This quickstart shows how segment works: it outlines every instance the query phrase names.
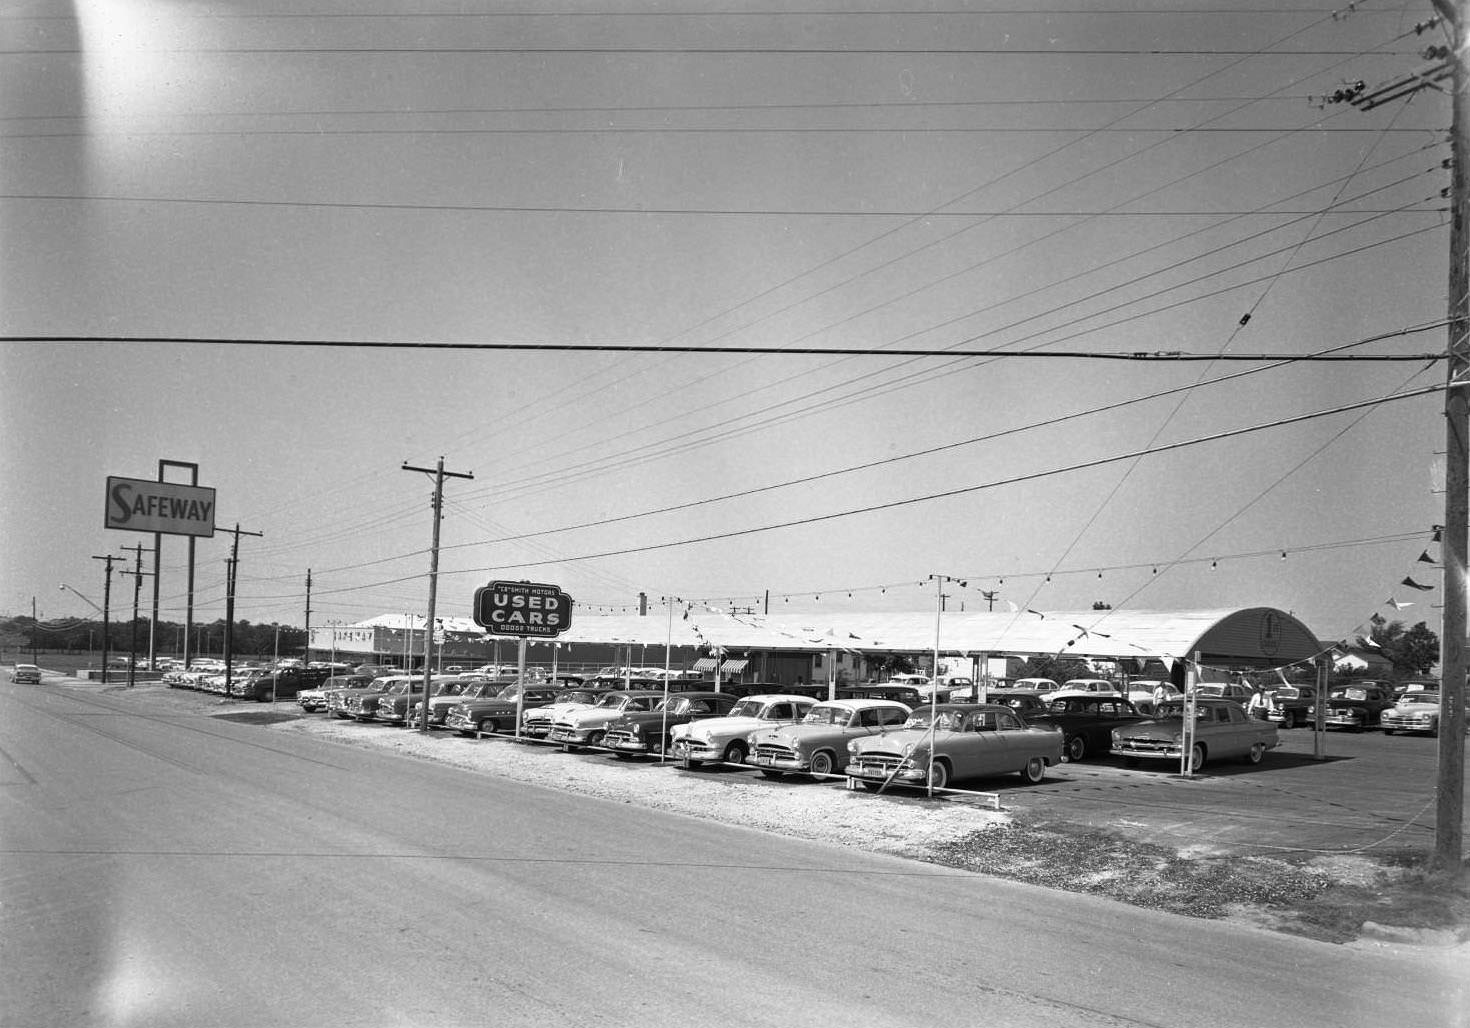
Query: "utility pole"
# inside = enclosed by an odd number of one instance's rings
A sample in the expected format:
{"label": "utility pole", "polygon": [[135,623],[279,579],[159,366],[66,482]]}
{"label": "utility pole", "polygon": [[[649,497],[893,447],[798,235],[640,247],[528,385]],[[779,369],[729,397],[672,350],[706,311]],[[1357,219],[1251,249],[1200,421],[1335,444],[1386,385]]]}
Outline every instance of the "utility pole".
{"label": "utility pole", "polygon": [[231,695],[232,683],[233,627],[237,576],[239,539],[241,535],[261,537],[264,533],[243,531],[237,522],[231,531],[234,537],[230,556],[227,561],[226,621],[224,629],[223,654],[225,665],[225,696]]}
{"label": "utility pole", "polygon": [[130,635],[130,656],[128,674],[128,688],[134,687],[137,658],[137,628],[142,578],[149,575],[156,576],[156,572],[141,572],[141,557],[144,547],[139,544],[132,547],[123,547],[124,550],[133,550],[135,559],[135,565],[132,571],[124,569],[119,573],[132,575],[134,579],[134,589],[133,608]]}
{"label": "utility pole", "polygon": [[31,635],[33,664],[39,664],[37,645],[38,625],[37,616],[36,597],[32,596],[32,624]]}
{"label": "utility pole", "polygon": [[1445,403],[1446,451],[1445,527],[1442,554],[1445,593],[1442,619],[1441,702],[1438,755],[1435,867],[1441,874],[1459,874],[1462,866],[1463,836],[1467,602],[1467,531],[1470,527],[1470,395],[1470,290],[1470,188],[1466,188],[1470,150],[1467,141],[1465,26],[1470,23],[1470,0],[1439,0],[1434,4],[1447,21],[1452,69],[1451,178],[1451,224],[1448,295],[1448,365]]}
{"label": "utility pole", "polygon": [[105,687],[108,679],[109,644],[110,632],[110,590],[113,560],[122,559],[112,555],[101,556],[93,555],[92,559],[105,561],[104,598],[103,611],[104,621],[101,682]]}
{"label": "utility pole", "polygon": [[444,459],[441,455],[434,469],[416,467],[403,463],[401,470],[435,474],[435,488],[433,496],[433,520],[428,605],[425,627],[426,634],[423,671],[424,693],[421,709],[420,730],[427,734],[432,664],[433,630],[435,615],[440,534],[440,523],[442,519],[443,484],[445,477],[474,479],[473,473],[457,473],[444,471]]}
{"label": "utility pole", "polygon": [[994,603],[998,596],[998,590],[990,590],[992,591],[981,590],[981,596],[987,601],[987,610],[992,612]]}
{"label": "utility pole", "polygon": [[302,660],[303,670],[309,665],[310,634],[311,628],[311,609],[310,605],[312,582],[311,569],[307,568],[305,587],[306,591],[305,614],[305,640],[303,648],[303,656]]}

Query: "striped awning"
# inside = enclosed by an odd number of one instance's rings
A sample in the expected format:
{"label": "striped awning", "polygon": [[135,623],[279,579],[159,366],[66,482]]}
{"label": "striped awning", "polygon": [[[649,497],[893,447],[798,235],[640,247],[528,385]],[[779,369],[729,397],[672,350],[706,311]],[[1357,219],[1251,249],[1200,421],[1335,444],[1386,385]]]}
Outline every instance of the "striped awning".
{"label": "striped awning", "polygon": [[725,661],[721,666],[721,674],[738,674],[744,671],[750,661],[743,659],[731,659]]}
{"label": "striped awning", "polygon": [[690,669],[697,672],[706,672],[715,670],[719,665],[718,659],[711,657],[706,657],[697,659]]}

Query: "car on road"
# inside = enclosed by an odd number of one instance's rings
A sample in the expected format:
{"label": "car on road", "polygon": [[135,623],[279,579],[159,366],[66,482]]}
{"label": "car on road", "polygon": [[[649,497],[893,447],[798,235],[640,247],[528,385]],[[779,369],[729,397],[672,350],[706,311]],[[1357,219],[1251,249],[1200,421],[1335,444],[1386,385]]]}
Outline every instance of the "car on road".
{"label": "car on road", "polygon": [[14,665],[10,677],[10,682],[24,684],[41,684],[41,669],[35,664],[19,663]]}
{"label": "car on road", "polygon": [[556,716],[547,735],[548,741],[560,745],[567,752],[587,746],[600,746],[607,727],[625,713],[638,712],[651,712],[665,698],[662,689],[623,690],[619,689],[603,695],[594,706],[570,709]]}
{"label": "car on road", "polygon": [[[1193,740],[1189,755],[1189,768],[1196,772],[1209,760],[1242,759],[1251,764],[1259,764],[1265,753],[1279,745],[1278,730],[1274,724],[1249,717],[1244,707],[1231,699],[1196,698]],[[1171,761],[1177,766],[1183,756],[1185,701],[1172,701],[1159,706],[1153,718],[1115,729],[1111,732],[1111,752],[1133,767],[1140,759]]]}
{"label": "car on road", "polygon": [[1374,684],[1353,684],[1333,687],[1328,690],[1325,723],[1328,728],[1342,728],[1358,731],[1378,726],[1383,712],[1395,704],[1388,688]]}
{"label": "car on road", "polygon": [[502,679],[492,679],[489,684],[492,688],[498,685],[498,690],[469,698],[462,698],[447,711],[444,726],[463,735],[477,735],[483,733],[507,733],[515,731],[519,711],[527,713],[555,702],[565,701],[579,694],[586,695],[584,690],[559,689],[548,683],[529,682],[524,685]]}
{"label": "car on road", "polygon": [[1117,695],[1094,694],[1066,696],[1051,700],[1046,711],[1026,715],[1027,724],[1038,727],[1053,726],[1063,733],[1064,759],[1074,762],[1082,760],[1090,754],[1107,754],[1111,746],[1113,729],[1142,721],[1144,717],[1130,702]]}
{"label": "car on road", "polygon": [[1399,732],[1410,733],[1425,733],[1434,737],[1438,733],[1440,710],[1440,696],[1438,692],[1417,691],[1403,694],[1393,707],[1381,713],[1380,723],[1385,735],[1391,735]]}
{"label": "car on road", "polygon": [[769,777],[780,777],[789,773],[806,773],[818,776],[838,774],[847,766],[849,740],[902,727],[909,718],[912,707],[906,704],[884,699],[852,699],[820,702],[807,711],[801,722],[752,732],[749,737],[749,762]]}
{"label": "car on road", "polygon": [[744,764],[750,751],[748,736],[759,729],[798,722],[817,701],[811,697],[792,694],[776,693],[747,696],[738,701],[727,716],[706,719],[675,727],[671,733],[672,754],[688,770],[709,762]]}
{"label": "car on road", "polygon": [[943,789],[958,781],[1017,773],[1033,784],[1044,780],[1046,767],[1062,761],[1062,733],[1054,728],[1031,726],[1011,708],[992,704],[943,704],[936,707],[918,707],[901,729],[851,740],[848,744],[847,778],[872,792],[895,786]]}
{"label": "car on road", "polygon": [[667,752],[673,727],[700,720],[727,715],[740,697],[729,692],[698,691],[672,694],[650,711],[624,712],[622,716],[608,726],[603,739],[603,746],[621,758]]}

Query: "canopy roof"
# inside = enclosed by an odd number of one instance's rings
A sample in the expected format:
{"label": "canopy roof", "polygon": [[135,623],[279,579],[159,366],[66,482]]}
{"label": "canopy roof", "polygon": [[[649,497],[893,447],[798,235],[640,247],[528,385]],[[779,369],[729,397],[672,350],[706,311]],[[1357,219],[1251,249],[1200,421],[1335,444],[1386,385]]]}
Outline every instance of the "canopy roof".
{"label": "canopy roof", "polygon": [[1313,633],[1294,616],[1273,607],[1188,611],[1091,610],[1076,612],[885,613],[881,614],[837,613],[830,615],[751,615],[692,610],[677,616],[597,615],[574,614],[571,627],[558,638],[562,642],[721,647],[727,650],[845,650],[859,652],[932,652],[937,646],[942,654],[1056,654],[1115,659],[1156,657],[1167,660],[1186,659],[1197,653],[1202,664],[1271,667],[1311,660],[1323,651]]}

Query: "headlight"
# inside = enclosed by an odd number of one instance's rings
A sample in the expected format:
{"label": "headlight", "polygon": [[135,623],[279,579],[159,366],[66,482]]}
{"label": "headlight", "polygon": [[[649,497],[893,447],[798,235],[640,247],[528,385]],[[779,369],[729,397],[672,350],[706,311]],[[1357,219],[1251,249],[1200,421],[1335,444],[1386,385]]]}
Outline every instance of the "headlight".
{"label": "headlight", "polygon": [[856,755],[859,753],[860,746],[859,748],[858,739],[850,740],[847,744],[847,749],[849,754]]}
{"label": "headlight", "polygon": [[627,730],[632,737],[637,738],[643,734],[643,726],[639,724],[635,724],[628,726]]}

